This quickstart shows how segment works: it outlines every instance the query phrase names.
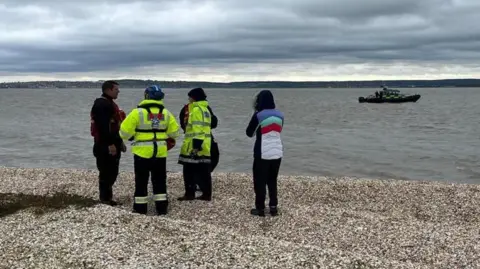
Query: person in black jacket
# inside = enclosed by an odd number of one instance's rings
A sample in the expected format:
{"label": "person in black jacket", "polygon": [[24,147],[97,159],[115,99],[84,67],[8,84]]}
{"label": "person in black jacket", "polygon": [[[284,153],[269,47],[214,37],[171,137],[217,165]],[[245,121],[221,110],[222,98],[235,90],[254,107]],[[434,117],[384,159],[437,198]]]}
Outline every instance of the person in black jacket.
{"label": "person in black jacket", "polygon": [[99,193],[100,201],[113,206],[119,204],[111,198],[113,198],[113,193],[112,188],[118,176],[121,153],[126,151],[126,147],[119,135],[119,128],[124,115],[113,100],[118,98],[119,90],[119,84],[114,81],[105,81],[102,86],[102,93],[101,97],[95,100],[91,110],[91,133],[94,138],[93,154],[96,159],[96,164],[99,171]]}
{"label": "person in black jacket", "polygon": [[[211,137],[212,141],[211,146],[211,157],[210,172],[213,172],[219,162],[219,154],[220,156],[218,144],[215,140],[213,134],[214,133],[211,133]],[[186,115],[186,111],[188,108],[188,104],[187,104],[182,107],[182,108],[179,114],[179,120],[181,127],[185,134],[186,127],[186,124],[188,120],[188,115]],[[217,128],[218,124],[218,118],[213,112],[210,106],[207,107],[212,116],[211,123],[211,129],[213,129]],[[198,90],[202,88],[196,88],[191,91],[195,93],[198,92],[201,96],[206,98],[206,96],[203,90]],[[198,184],[197,186],[197,190],[199,190]]]}

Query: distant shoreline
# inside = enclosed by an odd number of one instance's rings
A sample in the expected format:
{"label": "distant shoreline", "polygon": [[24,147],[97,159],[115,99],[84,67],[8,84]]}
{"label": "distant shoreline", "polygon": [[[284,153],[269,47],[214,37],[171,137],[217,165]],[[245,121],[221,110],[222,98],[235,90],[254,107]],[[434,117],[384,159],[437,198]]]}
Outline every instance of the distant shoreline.
{"label": "distant shoreline", "polygon": [[[143,88],[149,85],[156,84],[160,85],[165,88],[191,88],[195,87],[214,88],[380,88],[383,84],[389,88],[438,88],[447,87],[451,88],[466,87],[480,87],[480,79],[452,79],[430,80],[382,80],[360,81],[264,81],[223,82],[189,81],[170,81],[148,80],[126,79],[117,79],[121,86],[125,88]],[[4,82],[0,83],[0,88],[100,88],[103,81],[30,81],[26,82]]]}

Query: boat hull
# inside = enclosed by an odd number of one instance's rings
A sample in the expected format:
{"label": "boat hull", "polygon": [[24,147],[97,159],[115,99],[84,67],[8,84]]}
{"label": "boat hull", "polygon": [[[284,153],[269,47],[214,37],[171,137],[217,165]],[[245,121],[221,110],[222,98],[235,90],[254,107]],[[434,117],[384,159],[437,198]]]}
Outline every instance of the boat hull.
{"label": "boat hull", "polygon": [[398,103],[413,102],[417,102],[421,97],[421,95],[417,94],[413,95],[411,95],[399,97],[392,97],[388,98],[382,97],[383,98],[377,97],[370,98],[360,97],[358,98],[359,103]]}

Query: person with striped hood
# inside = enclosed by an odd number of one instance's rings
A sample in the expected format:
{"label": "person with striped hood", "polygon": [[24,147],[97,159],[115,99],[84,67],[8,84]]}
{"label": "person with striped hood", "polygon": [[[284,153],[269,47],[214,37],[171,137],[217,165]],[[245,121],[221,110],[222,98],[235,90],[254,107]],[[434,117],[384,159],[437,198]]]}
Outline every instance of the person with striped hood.
{"label": "person with striped hood", "polygon": [[261,90],[254,98],[253,106],[254,112],[246,129],[246,135],[249,137],[256,135],[256,139],[254,147],[253,177],[255,196],[255,207],[251,211],[251,215],[265,216],[265,211],[266,188],[268,185],[270,215],[274,216],[278,214],[277,206],[278,202],[277,193],[277,179],[283,155],[283,145],[281,137],[284,121],[284,114],[276,108],[272,92],[268,90]]}

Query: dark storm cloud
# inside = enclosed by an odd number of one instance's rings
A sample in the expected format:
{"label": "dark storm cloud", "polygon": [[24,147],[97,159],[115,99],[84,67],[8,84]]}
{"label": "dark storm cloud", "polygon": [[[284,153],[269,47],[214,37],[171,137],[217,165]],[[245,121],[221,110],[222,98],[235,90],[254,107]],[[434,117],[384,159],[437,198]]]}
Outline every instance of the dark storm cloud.
{"label": "dark storm cloud", "polygon": [[0,26],[5,30],[0,33],[0,72],[77,72],[157,65],[224,66],[236,63],[293,63],[297,62],[314,63],[368,63],[398,61],[413,61],[421,64],[426,63],[451,61],[459,64],[479,61],[480,54],[476,49],[480,40],[476,17],[480,9],[480,2],[472,0],[329,0],[296,0],[230,1],[226,0],[176,1],[125,1],[121,0],[99,1],[47,1],[3,0],[0,6]]}

